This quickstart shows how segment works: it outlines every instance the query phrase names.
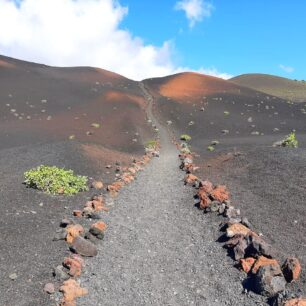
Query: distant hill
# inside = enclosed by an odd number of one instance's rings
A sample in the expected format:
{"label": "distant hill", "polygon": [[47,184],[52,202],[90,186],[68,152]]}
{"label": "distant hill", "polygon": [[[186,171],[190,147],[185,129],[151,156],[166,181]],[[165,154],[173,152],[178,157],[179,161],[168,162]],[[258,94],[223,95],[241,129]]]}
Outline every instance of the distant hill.
{"label": "distant hill", "polygon": [[306,102],[306,81],[298,81],[276,76],[264,74],[244,74],[233,78],[229,80],[238,85],[244,86],[259,91],[278,97],[288,100],[296,102]]}

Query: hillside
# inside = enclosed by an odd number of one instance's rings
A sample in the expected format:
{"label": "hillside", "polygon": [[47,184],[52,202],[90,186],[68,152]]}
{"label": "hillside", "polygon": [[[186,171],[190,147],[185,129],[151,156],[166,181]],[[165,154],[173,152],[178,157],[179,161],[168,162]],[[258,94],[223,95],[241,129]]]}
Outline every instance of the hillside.
{"label": "hillside", "polygon": [[[224,234],[220,232],[220,224],[244,223],[240,217],[247,217],[249,228],[261,237],[275,252],[275,257],[281,264],[289,256],[296,256],[302,264],[302,274],[296,282],[286,284],[287,291],[294,296],[306,295],[306,263],[305,210],[306,110],[301,105],[230,81],[196,73],[183,73],[136,82],[106,70],[88,67],[60,68],[21,61],[1,56],[0,61],[0,167],[2,175],[0,186],[2,215],[0,221],[2,239],[0,243],[1,252],[0,273],[3,277],[0,283],[0,305],[58,305],[62,297],[59,289],[68,274],[88,290],[88,295],[79,298],[77,305],[217,305],[271,305],[272,300],[258,293],[255,287],[250,286],[248,275],[240,270],[239,261],[233,261],[232,249],[224,248]],[[89,189],[74,196],[49,195],[24,185],[24,171],[42,164],[74,169],[75,173],[89,177]],[[212,191],[221,190],[222,199],[213,196],[214,203],[224,210],[218,213],[204,213],[196,200],[200,185],[188,183],[178,156],[181,134],[188,134],[192,139],[186,144],[191,152],[184,156],[183,163],[190,163],[197,182],[208,180],[212,182]],[[282,139],[294,130],[299,143],[299,148],[274,147],[273,143]],[[154,143],[157,136],[162,147],[144,157],[146,142]],[[55,293],[48,295],[43,289],[48,282],[54,285]],[[104,185],[96,188],[93,180],[103,181]],[[72,298],[65,291],[63,305]],[[237,219],[226,214],[234,208]],[[253,258],[258,263],[261,250]]]}
{"label": "hillside", "polygon": [[[1,201],[0,206],[2,213],[0,220],[1,236],[1,247],[0,274],[4,276],[0,285],[1,305],[50,305],[50,300],[42,291],[43,285],[52,279],[52,269],[60,263],[68,251],[64,243],[51,243],[61,220],[72,215],[72,210],[76,209],[92,195],[93,191],[85,192],[73,197],[50,196],[23,186],[24,172],[41,164],[62,167],[74,170],[76,174],[84,175],[103,182],[106,189],[107,183],[112,183],[121,172],[115,171],[118,165],[122,168],[130,165],[135,158],[140,159],[144,153],[144,143],[148,140],[154,138],[154,133],[147,121],[146,102],[137,83],[114,73],[101,69],[87,67],[65,68],[58,68],[21,61],[1,56],[0,61],[0,166],[2,177],[0,185]],[[18,277],[13,286],[9,275],[14,272]],[[17,300],[19,296],[23,296],[23,300]]]}
{"label": "hillside", "polygon": [[306,102],[306,82],[304,81],[291,80],[286,78],[271,75],[263,74],[244,74],[233,78],[229,80],[238,85],[244,86],[249,88],[263,92],[268,94],[274,96],[287,100],[297,102]]}

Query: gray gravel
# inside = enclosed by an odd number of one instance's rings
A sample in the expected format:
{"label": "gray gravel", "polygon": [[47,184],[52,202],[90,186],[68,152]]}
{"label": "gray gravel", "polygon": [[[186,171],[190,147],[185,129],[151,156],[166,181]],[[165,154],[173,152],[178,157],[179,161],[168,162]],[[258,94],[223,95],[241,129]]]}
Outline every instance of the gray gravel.
{"label": "gray gravel", "polygon": [[250,296],[242,293],[243,289],[241,282],[244,278],[244,274],[233,267],[233,261],[226,254],[220,243],[216,242],[219,236],[218,226],[221,221],[219,217],[211,215],[205,215],[194,207],[193,196],[195,191],[183,185],[183,173],[179,169],[178,152],[170,142],[167,132],[159,125],[162,149],[160,158],[155,158],[138,177],[136,181],[122,190],[109,214],[104,217],[104,221],[108,224],[105,240],[100,244],[98,256],[87,261],[85,272],[81,278],[81,285],[89,289],[89,295],[79,301],[79,305],[192,305],[240,305],[266,305],[260,296]]}

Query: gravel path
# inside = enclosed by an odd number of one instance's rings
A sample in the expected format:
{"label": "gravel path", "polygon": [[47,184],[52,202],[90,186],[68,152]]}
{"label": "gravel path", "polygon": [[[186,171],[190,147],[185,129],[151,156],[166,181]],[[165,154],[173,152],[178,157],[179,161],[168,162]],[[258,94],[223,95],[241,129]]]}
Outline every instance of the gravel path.
{"label": "gravel path", "polygon": [[[86,262],[86,270],[81,279],[82,286],[89,288],[89,295],[79,301],[78,305],[191,305],[207,305],[211,306],[230,305],[265,305],[259,297],[242,294],[243,289],[241,283],[244,275],[233,267],[233,263],[217,240],[219,235],[218,226],[221,220],[217,216],[205,215],[200,211],[193,207],[193,189],[183,186],[183,173],[179,169],[178,152],[171,142],[165,128],[157,124],[160,134],[162,148],[160,158],[155,158],[138,177],[134,183],[122,190],[109,214],[105,216],[104,220],[108,225],[105,239],[99,247],[99,253],[97,257]],[[148,93],[144,88],[144,94],[152,103]],[[149,109],[148,116],[152,115]]]}

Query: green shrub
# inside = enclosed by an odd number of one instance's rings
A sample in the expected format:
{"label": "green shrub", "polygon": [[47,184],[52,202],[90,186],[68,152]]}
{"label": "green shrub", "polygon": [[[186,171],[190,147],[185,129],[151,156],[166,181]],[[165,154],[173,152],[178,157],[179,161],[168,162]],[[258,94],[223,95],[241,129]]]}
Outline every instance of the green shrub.
{"label": "green shrub", "polygon": [[156,148],[158,144],[159,143],[155,140],[150,140],[145,143],[145,148],[152,149],[156,149]]}
{"label": "green shrub", "polygon": [[297,141],[295,132],[291,132],[290,134],[286,136],[284,140],[282,142],[282,146],[285,147],[297,148],[298,146],[298,141]]}
{"label": "green shrub", "polygon": [[208,151],[213,152],[215,150],[214,146],[211,145],[207,147],[207,149]]}
{"label": "green shrub", "polygon": [[191,140],[191,136],[190,136],[186,134],[182,134],[180,137],[180,138],[182,141],[186,141],[186,142]]}
{"label": "green shrub", "polygon": [[32,169],[24,173],[25,180],[25,184],[30,187],[37,189],[50,194],[58,194],[73,195],[79,192],[88,190],[87,184],[87,180],[88,180],[86,176],[78,176],[73,174],[75,173],[71,170],[67,170],[53,166],[48,166],[43,165]]}

